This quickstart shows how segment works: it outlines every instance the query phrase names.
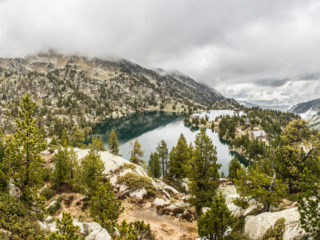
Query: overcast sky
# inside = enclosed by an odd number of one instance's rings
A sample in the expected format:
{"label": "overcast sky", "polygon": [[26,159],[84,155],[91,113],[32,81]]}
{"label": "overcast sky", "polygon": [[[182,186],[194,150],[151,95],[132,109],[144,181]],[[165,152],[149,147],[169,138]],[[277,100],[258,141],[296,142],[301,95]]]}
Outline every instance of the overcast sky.
{"label": "overcast sky", "polygon": [[226,96],[251,101],[277,99],[282,102],[289,104],[320,97],[320,0],[154,0],[35,0],[0,0],[0,57],[14,57],[32,54],[52,48],[62,52],[102,57],[115,56],[127,58],[144,66],[152,68],[158,67],[178,70],[218,90]]}

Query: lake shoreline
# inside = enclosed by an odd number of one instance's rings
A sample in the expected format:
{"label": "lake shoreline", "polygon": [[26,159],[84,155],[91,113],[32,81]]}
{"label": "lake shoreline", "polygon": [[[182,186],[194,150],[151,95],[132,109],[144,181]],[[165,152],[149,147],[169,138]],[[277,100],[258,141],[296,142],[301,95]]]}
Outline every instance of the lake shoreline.
{"label": "lake shoreline", "polygon": [[[94,131],[95,135],[100,136],[106,145],[111,129],[114,129],[118,136],[120,145],[119,147],[120,153],[125,159],[129,159],[132,146],[130,142],[137,138],[141,144],[144,155],[143,159],[147,163],[149,159],[150,153],[156,151],[157,144],[163,139],[167,144],[170,152],[172,147],[176,145],[180,134],[183,133],[188,143],[193,142],[197,133],[199,132],[199,128],[187,127],[184,123],[184,114],[172,113],[161,111],[150,111],[146,112],[133,114],[129,117],[125,117],[113,119],[107,119],[103,122],[99,123]],[[212,139],[213,143],[217,148],[217,154],[218,162],[223,165],[220,171],[226,174],[228,173],[228,165],[231,160],[236,154],[236,153],[230,151],[229,143],[220,139],[217,132],[207,128],[207,135]],[[245,161],[242,162],[246,165]]]}

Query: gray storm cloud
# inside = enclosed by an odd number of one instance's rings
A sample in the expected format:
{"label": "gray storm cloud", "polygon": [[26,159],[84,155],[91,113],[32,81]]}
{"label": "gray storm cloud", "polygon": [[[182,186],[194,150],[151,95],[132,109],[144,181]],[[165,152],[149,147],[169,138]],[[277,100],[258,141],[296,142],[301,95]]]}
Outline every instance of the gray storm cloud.
{"label": "gray storm cloud", "polygon": [[[305,100],[320,97],[319,69],[320,65],[320,2],[316,0],[289,0],[267,1],[245,0],[138,0],[134,1],[126,0],[54,0],[0,0],[0,57],[17,57],[42,51],[52,48],[64,53],[73,53],[100,57],[117,56],[126,58],[148,67],[160,67],[168,69],[175,69],[190,75],[196,79],[217,89],[229,97],[242,98],[248,100],[274,98],[289,102]],[[299,92],[296,88],[303,88]]]}

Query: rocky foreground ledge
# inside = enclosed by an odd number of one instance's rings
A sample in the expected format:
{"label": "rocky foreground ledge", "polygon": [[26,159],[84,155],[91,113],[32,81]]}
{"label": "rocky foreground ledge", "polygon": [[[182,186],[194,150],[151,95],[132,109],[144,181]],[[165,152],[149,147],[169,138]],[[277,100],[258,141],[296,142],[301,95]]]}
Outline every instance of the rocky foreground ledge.
{"label": "rocky foreground ledge", "polygon": [[[106,151],[99,152],[101,159],[104,163],[105,169],[104,173],[110,181],[113,186],[118,198],[122,200],[122,205],[125,209],[123,213],[119,218],[119,222],[125,219],[130,222],[141,220],[150,225],[157,239],[175,240],[180,239],[195,239],[198,237],[197,232],[197,226],[194,208],[190,206],[187,200],[189,198],[188,191],[187,180],[183,184],[186,191],[182,192],[158,179],[154,179],[149,177],[144,168],[118,156],[116,156]],[[225,197],[227,206],[234,216],[245,219],[244,231],[249,238],[255,240],[262,239],[264,235],[270,227],[273,227],[279,218],[285,218],[285,230],[283,240],[301,239],[306,235],[299,223],[300,216],[297,208],[294,203],[288,204],[268,212],[256,215],[260,206],[254,199],[250,200],[248,207],[244,209],[234,204],[234,200],[240,197],[236,190],[235,186],[227,179],[220,179],[220,185],[217,191],[222,193]],[[81,215],[85,215],[83,196],[75,193],[71,193],[73,202],[63,206],[63,211],[71,213],[75,220],[74,221],[87,236],[84,240],[106,240],[111,239],[107,231],[98,224],[87,218],[82,221],[77,220]],[[50,218],[45,221],[40,223],[41,227],[50,231],[55,231],[55,226],[54,219]],[[74,149],[79,161],[88,154],[89,149],[80,149]],[[54,204],[55,199],[51,199],[46,205]]]}
{"label": "rocky foreground ledge", "polygon": [[[222,184],[218,189],[225,197],[227,206],[234,216],[241,217],[245,217],[245,233],[250,239],[257,240],[262,239],[267,230],[275,225],[276,222],[281,218],[285,218],[285,230],[283,240],[301,239],[306,235],[305,231],[301,228],[300,223],[300,215],[297,207],[290,208],[281,210],[279,209],[275,209],[271,212],[267,212],[256,215],[250,215],[259,207],[256,201],[252,199],[249,203],[249,205],[245,210],[233,203],[234,200],[241,196],[238,194],[234,185],[226,184]],[[290,204],[293,206],[296,204]]]}

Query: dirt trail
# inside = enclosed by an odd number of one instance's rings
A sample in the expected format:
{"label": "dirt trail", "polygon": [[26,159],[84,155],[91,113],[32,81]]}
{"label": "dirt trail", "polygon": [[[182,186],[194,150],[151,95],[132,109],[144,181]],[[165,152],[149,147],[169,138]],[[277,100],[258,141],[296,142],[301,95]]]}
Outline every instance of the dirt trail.
{"label": "dirt trail", "polygon": [[149,224],[152,230],[156,236],[156,240],[192,240],[198,237],[197,230],[196,221],[191,222],[181,221],[177,218],[172,217],[167,215],[159,215],[153,207],[147,206],[144,208],[140,208],[132,204],[127,202],[123,203],[125,209],[124,213],[119,217],[119,224],[122,220],[126,220],[128,222],[133,222],[137,220],[144,220],[145,223]]}

